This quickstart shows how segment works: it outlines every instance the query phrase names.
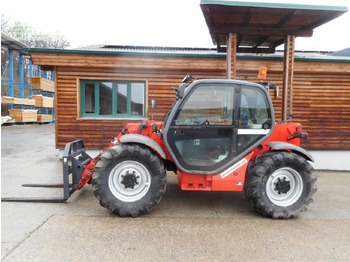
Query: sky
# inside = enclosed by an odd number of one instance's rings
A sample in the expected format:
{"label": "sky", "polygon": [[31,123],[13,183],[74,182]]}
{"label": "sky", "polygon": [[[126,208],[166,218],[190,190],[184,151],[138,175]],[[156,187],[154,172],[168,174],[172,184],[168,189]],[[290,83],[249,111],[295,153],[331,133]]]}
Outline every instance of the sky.
{"label": "sky", "polygon": [[[60,34],[71,42],[70,48],[77,48],[91,45],[106,44],[116,45],[184,47],[214,47],[200,5],[200,0],[102,0],[98,1],[66,0],[55,1],[39,0],[18,0],[14,1],[1,1],[1,13],[12,22],[19,21],[25,23],[40,32],[48,34]],[[314,30],[312,38],[297,38],[295,49],[302,51],[336,51],[350,47],[350,14],[349,12]],[[280,0],[256,0],[252,2],[285,3],[316,5],[347,6],[350,12],[350,0],[290,0],[286,1]]]}

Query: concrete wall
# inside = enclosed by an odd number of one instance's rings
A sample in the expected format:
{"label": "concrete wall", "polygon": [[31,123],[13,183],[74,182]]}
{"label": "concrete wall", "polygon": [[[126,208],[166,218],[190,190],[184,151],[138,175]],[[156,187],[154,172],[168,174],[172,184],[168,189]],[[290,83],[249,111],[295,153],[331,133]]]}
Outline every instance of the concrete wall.
{"label": "concrete wall", "polygon": [[350,151],[309,151],[309,152],[314,158],[316,163],[312,163],[313,167],[317,170],[331,170],[346,171],[350,171]]}

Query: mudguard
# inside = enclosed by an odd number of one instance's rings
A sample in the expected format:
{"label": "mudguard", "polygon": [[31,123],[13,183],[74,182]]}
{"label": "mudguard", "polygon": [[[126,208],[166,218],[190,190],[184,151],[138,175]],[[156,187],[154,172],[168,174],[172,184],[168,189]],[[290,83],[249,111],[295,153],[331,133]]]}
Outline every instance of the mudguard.
{"label": "mudguard", "polygon": [[288,143],[284,142],[271,142],[267,144],[266,145],[276,150],[281,150],[288,149],[302,156],[306,159],[310,161],[314,162],[314,158],[304,149],[300,147],[293,144]]}
{"label": "mudguard", "polygon": [[157,152],[163,159],[167,159],[167,156],[165,150],[156,142],[152,139],[148,137],[142,135],[134,134],[128,134],[124,135],[119,138],[120,142],[125,143],[136,143],[143,144],[151,148]]}

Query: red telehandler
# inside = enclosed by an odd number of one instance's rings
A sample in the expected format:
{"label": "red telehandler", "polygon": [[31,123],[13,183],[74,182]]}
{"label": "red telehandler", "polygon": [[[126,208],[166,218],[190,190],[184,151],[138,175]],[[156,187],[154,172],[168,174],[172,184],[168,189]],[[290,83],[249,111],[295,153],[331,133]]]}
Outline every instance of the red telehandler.
{"label": "red telehandler", "polygon": [[313,161],[312,156],[300,146],[300,139],[307,139],[307,133],[303,132],[300,124],[287,121],[275,123],[275,118],[272,102],[266,87],[261,84],[235,80],[202,80],[192,81],[191,75],[187,75],[178,88],[173,88],[177,92],[175,101],[169,110],[163,122],[148,120],[135,124],[127,124],[107,149],[93,159],[87,154],[82,139],[67,144],[63,155],[64,189],[64,199],[46,199],[47,202],[65,202],[74,191],[81,188],[87,183],[92,183],[95,195],[103,207],[120,216],[137,216],[147,213],[159,203],[166,189],[166,171],[175,171],[181,190],[200,191],[243,191],[250,205],[263,216],[281,219],[291,218],[306,210],[316,190],[316,177],[308,161]]}

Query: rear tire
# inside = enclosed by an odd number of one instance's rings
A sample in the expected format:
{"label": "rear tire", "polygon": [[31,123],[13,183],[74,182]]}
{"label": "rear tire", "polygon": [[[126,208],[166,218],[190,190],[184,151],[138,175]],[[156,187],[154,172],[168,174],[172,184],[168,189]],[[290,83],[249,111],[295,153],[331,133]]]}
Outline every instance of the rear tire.
{"label": "rear tire", "polygon": [[292,152],[282,151],[273,151],[262,154],[250,164],[245,184],[245,195],[252,207],[264,216],[276,219],[284,219],[296,217],[302,212],[307,210],[307,206],[311,203],[313,194],[317,191],[316,186],[316,177],[310,164],[302,157]]}
{"label": "rear tire", "polygon": [[108,209],[113,213],[122,217],[129,216],[135,217],[147,213],[160,202],[166,188],[166,173],[163,163],[156,154],[146,147],[134,144],[119,144],[107,150],[101,157],[94,169],[92,183],[95,189],[94,194],[99,199],[100,205]]}

